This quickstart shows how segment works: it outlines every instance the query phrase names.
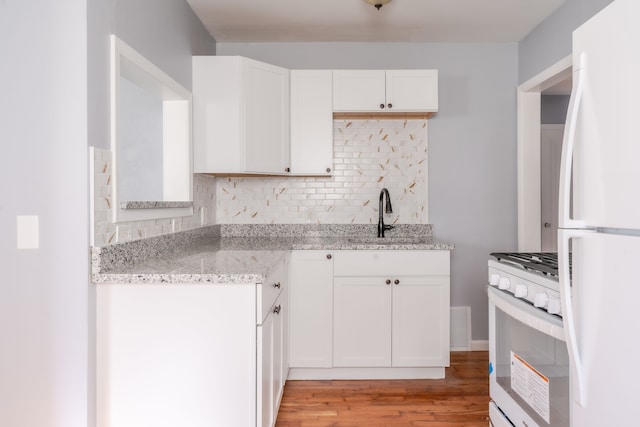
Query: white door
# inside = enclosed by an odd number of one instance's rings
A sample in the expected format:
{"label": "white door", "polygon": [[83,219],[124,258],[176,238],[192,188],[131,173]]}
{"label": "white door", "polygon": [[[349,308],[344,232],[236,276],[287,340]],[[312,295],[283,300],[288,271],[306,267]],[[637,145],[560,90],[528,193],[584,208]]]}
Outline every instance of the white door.
{"label": "white door", "polygon": [[[586,392],[584,406],[573,402],[572,412],[573,426],[585,427],[608,426],[629,426],[638,424],[635,409],[638,405],[637,388],[640,383],[640,371],[633,365],[640,351],[638,339],[638,304],[640,293],[637,264],[640,259],[640,237],[594,233],[573,240],[572,290],[579,351],[583,367],[583,381]],[[575,383],[571,393],[577,394]]]}
{"label": "white door", "polygon": [[284,334],[284,316],[288,308],[282,294],[275,303],[272,315],[273,319],[273,330],[272,359],[273,373],[272,388],[272,414],[274,422],[277,415],[277,410],[280,400],[283,388],[284,382],[283,374],[284,370],[283,347],[285,337]]}
{"label": "white door", "polygon": [[333,254],[329,251],[302,250],[291,252],[290,287],[290,363],[291,367],[306,368],[332,368],[333,348]]}
{"label": "white door", "polygon": [[438,74],[437,70],[386,70],[386,109],[389,111],[438,111]]}
{"label": "white door", "polygon": [[449,324],[449,279],[441,277],[400,277],[394,279],[393,289],[392,348],[392,367],[414,367],[449,366],[449,341],[450,337]]}
{"label": "white door", "polygon": [[333,165],[333,121],[332,70],[292,70],[290,75],[291,81],[291,170],[292,174],[309,174],[320,175],[332,173]]}
{"label": "white door", "polygon": [[245,117],[246,123],[245,134],[245,167],[248,172],[277,173],[282,174],[289,165],[290,161],[290,140],[289,107],[290,103],[288,70],[244,58],[245,64],[244,74],[246,94]]}
{"label": "white door", "polygon": [[540,145],[541,155],[541,169],[540,173],[541,181],[541,250],[544,252],[557,252],[558,206],[558,194],[559,176],[563,137],[564,131],[564,125],[560,124],[543,124],[541,127],[541,141]]}
{"label": "white door", "polygon": [[391,285],[386,283],[387,278],[377,277],[335,277],[334,282],[334,367],[391,367]]}
{"label": "white door", "polygon": [[257,427],[271,427],[274,421],[273,404],[274,400],[273,387],[274,379],[273,375],[274,371],[273,349],[274,339],[274,316],[272,312],[266,318],[262,325],[257,327],[257,348],[258,352],[257,371],[257,387],[258,391],[257,402]]}
{"label": "white door", "polygon": [[385,90],[385,70],[333,70],[333,111],[340,111],[355,112],[360,111],[386,111]]}
{"label": "white door", "polygon": [[575,90],[573,96],[575,101],[582,87],[582,100],[577,106],[577,121],[570,120],[566,123],[568,131],[573,123],[577,124],[573,175],[574,217],[585,222],[589,226],[617,228],[640,229],[640,198],[638,194],[640,179],[640,133],[638,127],[640,112],[640,26],[637,21],[640,11],[640,3],[636,0],[616,0],[574,32],[573,41],[574,83]]}

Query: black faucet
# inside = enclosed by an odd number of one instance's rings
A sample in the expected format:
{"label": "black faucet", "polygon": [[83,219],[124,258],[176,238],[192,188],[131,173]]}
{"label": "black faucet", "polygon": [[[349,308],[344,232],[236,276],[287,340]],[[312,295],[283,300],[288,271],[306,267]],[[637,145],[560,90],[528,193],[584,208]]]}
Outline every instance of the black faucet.
{"label": "black faucet", "polygon": [[378,229],[378,233],[377,237],[382,238],[384,237],[384,231],[389,230],[393,228],[393,226],[384,224],[383,215],[383,198],[386,198],[386,206],[385,213],[392,213],[392,206],[390,200],[390,196],[389,192],[385,187],[380,191],[379,202],[379,214]]}

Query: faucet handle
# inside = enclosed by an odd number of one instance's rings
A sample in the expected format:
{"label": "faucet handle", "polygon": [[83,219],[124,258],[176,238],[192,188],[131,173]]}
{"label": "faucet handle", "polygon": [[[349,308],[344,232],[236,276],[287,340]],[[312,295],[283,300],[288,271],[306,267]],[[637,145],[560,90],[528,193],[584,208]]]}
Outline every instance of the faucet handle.
{"label": "faucet handle", "polygon": [[394,228],[394,226],[392,225],[386,225],[385,223],[384,228],[386,230],[390,230]]}

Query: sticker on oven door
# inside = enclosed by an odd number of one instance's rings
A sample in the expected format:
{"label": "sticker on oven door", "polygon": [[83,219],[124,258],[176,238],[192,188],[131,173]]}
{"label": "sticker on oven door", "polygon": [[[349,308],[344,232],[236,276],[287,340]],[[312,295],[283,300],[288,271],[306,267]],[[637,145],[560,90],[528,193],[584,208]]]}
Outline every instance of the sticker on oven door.
{"label": "sticker on oven door", "polygon": [[550,423],[550,416],[549,379],[533,367],[517,354],[511,351],[511,388],[523,399],[528,403],[530,407],[548,423]]}

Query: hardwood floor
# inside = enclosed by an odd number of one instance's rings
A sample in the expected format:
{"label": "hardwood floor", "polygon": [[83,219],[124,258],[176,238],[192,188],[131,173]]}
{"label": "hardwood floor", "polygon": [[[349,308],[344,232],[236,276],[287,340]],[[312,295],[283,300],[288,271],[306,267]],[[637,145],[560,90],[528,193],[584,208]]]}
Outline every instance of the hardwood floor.
{"label": "hardwood floor", "polygon": [[438,380],[326,381],[287,381],[277,420],[276,427],[376,427],[417,426],[440,427],[487,427],[489,395],[488,376],[488,352],[452,352],[450,367],[446,369],[446,378]]}

